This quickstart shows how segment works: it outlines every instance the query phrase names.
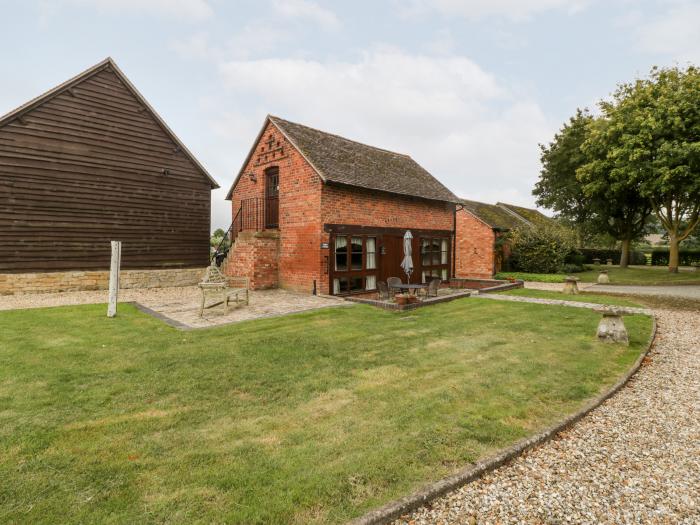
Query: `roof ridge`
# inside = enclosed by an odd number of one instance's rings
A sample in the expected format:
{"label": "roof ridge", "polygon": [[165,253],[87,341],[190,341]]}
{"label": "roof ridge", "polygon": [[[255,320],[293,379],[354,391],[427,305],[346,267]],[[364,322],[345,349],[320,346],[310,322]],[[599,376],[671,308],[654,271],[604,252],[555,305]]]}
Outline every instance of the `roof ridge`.
{"label": "roof ridge", "polygon": [[534,227],[534,224],[529,220],[524,217],[515,211],[510,209],[508,204],[497,202],[496,205],[497,206],[504,210],[508,213],[529,225],[530,226]]}
{"label": "roof ridge", "polygon": [[0,116],[0,127],[6,125],[19,116],[50,97],[68,88],[73,84],[81,81],[99,71],[109,65],[115,65],[111,57],[107,57],[98,63],[86,69],[74,76],[47,90]]}
{"label": "roof ridge", "polygon": [[392,154],[402,156],[408,158],[412,158],[410,155],[382,148],[368,144],[336,134],[303,124],[278,117],[270,114],[268,118],[288,123],[294,125],[299,126],[321,133],[366,147]]}

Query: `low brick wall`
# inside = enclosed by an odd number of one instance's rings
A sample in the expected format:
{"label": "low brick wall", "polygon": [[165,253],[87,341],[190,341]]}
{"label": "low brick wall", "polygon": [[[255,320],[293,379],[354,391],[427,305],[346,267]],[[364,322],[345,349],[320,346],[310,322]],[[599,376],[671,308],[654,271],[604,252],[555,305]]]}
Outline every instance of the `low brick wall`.
{"label": "low brick wall", "polygon": [[274,288],[279,287],[279,265],[280,235],[278,231],[267,230],[262,232],[244,231],[239,233],[225,263],[225,274],[232,276],[248,277],[250,284],[250,288],[254,290]]}
{"label": "low brick wall", "polygon": [[449,282],[448,286],[452,288],[462,288],[476,290],[484,292],[502,291],[517,288],[522,288],[524,285],[523,281],[517,280],[512,282],[504,280],[468,278],[452,278]]}
{"label": "low brick wall", "polygon": [[[96,271],[76,271],[36,273],[0,273],[0,295],[4,295],[20,293],[37,293],[107,289],[109,280],[109,270],[98,270]],[[196,284],[201,281],[206,268],[188,268],[181,269],[122,270],[120,274],[120,288],[154,288],[188,286]]]}

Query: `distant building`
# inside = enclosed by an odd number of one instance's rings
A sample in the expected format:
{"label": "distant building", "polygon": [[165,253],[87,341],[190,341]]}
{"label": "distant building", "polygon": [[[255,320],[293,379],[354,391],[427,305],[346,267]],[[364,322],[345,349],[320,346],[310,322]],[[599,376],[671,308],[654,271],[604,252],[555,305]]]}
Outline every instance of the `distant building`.
{"label": "distant building", "polygon": [[461,200],[456,212],[455,277],[489,278],[502,269],[502,255],[509,255],[509,246],[503,245],[500,250],[497,245],[502,236],[510,230],[520,227],[545,225],[554,221],[537,210],[503,203],[489,204],[467,200]]}

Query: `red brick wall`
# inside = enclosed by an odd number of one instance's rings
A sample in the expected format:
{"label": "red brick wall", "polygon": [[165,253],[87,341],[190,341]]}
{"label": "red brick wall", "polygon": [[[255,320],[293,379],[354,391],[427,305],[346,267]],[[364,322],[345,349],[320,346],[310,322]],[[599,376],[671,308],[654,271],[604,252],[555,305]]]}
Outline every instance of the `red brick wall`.
{"label": "red brick wall", "polygon": [[[431,201],[351,187],[328,184],[323,186],[322,195],[321,218],[323,224],[348,224],[366,226],[408,229],[445,230],[453,231],[453,204]],[[329,290],[327,259],[330,254],[330,249],[322,249],[321,253],[324,271],[320,281],[323,291]],[[322,242],[329,242],[329,235],[324,233]]]}
{"label": "red brick wall", "polygon": [[251,289],[259,289],[274,288],[279,285],[279,235],[275,232],[241,232],[238,237],[228,257],[226,264],[226,274],[234,276],[248,277]]}
{"label": "red brick wall", "polygon": [[[290,144],[273,124],[268,124],[232,194],[232,212],[234,217],[243,199],[254,197],[263,197],[265,193],[265,169],[276,165],[279,169],[279,218],[280,244],[278,260],[278,282],[280,287],[311,292],[314,279],[319,280],[321,272],[321,259],[319,255],[322,225],[320,220],[321,194],[321,179],[300,154]],[[249,178],[248,173],[253,173],[256,179],[255,183]]]}
{"label": "red brick wall", "polygon": [[495,235],[493,229],[465,210],[457,211],[456,231],[455,277],[492,278],[495,260]]}

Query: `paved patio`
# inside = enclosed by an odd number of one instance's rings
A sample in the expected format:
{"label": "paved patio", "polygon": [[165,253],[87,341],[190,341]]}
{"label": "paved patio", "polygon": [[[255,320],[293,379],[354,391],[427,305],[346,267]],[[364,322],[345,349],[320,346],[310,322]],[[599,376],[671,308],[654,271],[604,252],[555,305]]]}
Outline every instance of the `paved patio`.
{"label": "paved patio", "polygon": [[[297,293],[276,289],[250,292],[250,306],[230,304],[229,313],[224,315],[222,305],[206,309],[203,318],[198,317],[201,293],[197,286],[174,288],[132,289],[120,290],[119,302],[136,302],[146,311],[160,318],[172,325],[184,329],[209,327],[254,319],[284,315],[313,309],[352,305],[344,300],[332,297]],[[107,303],[107,291],[83,291],[73,292],[0,296],[0,310],[103,303]]]}

